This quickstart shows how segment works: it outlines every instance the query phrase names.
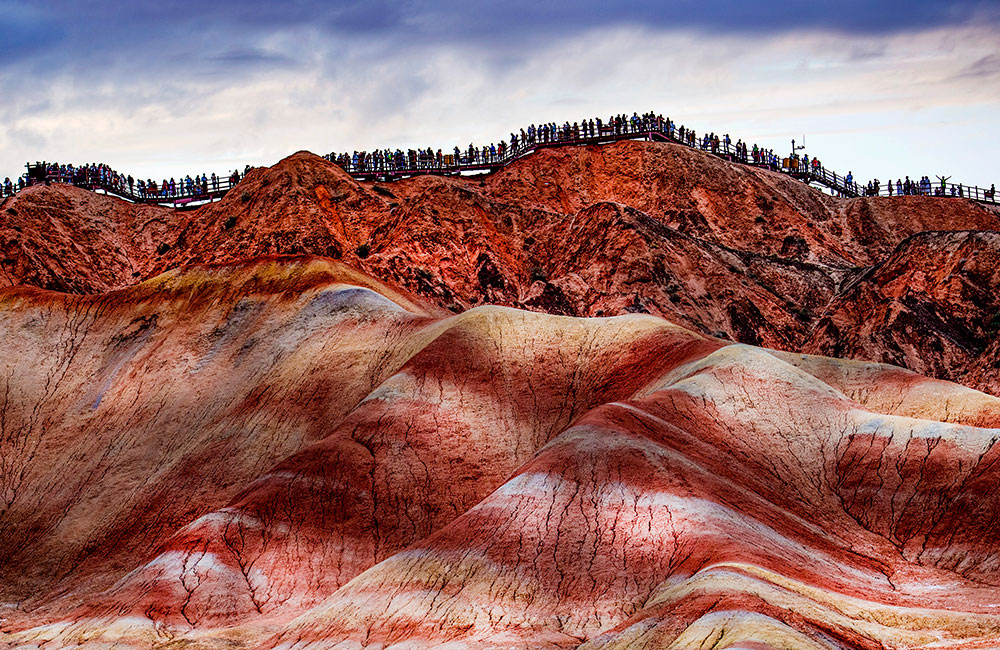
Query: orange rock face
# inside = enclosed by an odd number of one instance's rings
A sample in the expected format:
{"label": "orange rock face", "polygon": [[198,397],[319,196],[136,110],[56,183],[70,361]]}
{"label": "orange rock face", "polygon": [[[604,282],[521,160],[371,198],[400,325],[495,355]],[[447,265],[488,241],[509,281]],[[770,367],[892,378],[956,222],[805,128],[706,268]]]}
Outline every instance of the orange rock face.
{"label": "orange rock face", "polygon": [[[935,246],[900,246],[915,234],[931,231],[1000,231],[1000,215],[972,202],[953,198],[905,197],[839,200],[779,174],[730,163],[679,145],[627,141],[604,146],[545,149],[487,178],[421,177],[388,184],[358,183],[332,163],[307,153],[295,154],[268,169],[256,169],[221,201],[189,213],[131,204],[67,187],[35,187],[0,206],[0,238],[6,242],[0,261],[0,282],[87,293],[121,288],[180,265],[239,261],[261,255],[308,254],[340,259],[386,282],[457,312],[485,303],[559,314],[595,317],[648,312],[701,332],[745,343],[789,350],[811,350],[896,364],[994,392],[993,364],[981,358],[994,327],[979,316],[996,308],[995,301],[969,301],[997,294],[996,271],[983,266],[996,256],[995,242],[980,238],[981,268],[933,316],[858,282],[892,260],[931,275],[950,239]],[[893,333],[875,343],[852,342],[874,326],[868,310],[904,315]],[[940,339],[943,354],[928,362],[926,345]]]}
{"label": "orange rock face", "polygon": [[[1000,399],[968,386],[995,387],[996,239],[996,215],[967,202],[919,198],[837,201],[775,174],[729,164],[677,146],[627,142],[600,148],[548,150],[487,178],[418,178],[383,186],[358,183],[324,160],[304,153],[253,173],[221,202],[190,212],[134,206],[67,187],[33,188],[0,206],[5,287],[0,293],[0,646],[24,648],[700,648],[988,648],[1000,645]],[[806,353],[889,359],[903,367]]]}
{"label": "orange rock face", "polygon": [[173,210],[154,206],[141,206],[66,185],[32,186],[16,196],[0,201],[0,287],[29,285],[45,289],[82,294],[101,292],[134,284],[151,273],[156,260],[158,246],[175,237],[176,217]]}

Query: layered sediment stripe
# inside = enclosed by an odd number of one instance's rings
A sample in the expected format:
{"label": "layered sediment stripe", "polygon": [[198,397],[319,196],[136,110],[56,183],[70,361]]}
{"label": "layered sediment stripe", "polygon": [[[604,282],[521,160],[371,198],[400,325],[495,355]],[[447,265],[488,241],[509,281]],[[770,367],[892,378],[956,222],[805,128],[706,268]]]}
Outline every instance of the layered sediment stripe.
{"label": "layered sediment stripe", "polygon": [[[756,614],[763,614],[777,623],[795,630],[793,648],[820,647],[884,647],[899,644],[909,647],[986,647],[1000,639],[1000,615],[991,608],[976,607],[974,603],[988,597],[985,588],[948,580],[945,574],[935,588],[957,590],[967,608],[949,609],[925,607],[919,593],[928,583],[913,583],[905,588],[915,587],[909,606],[896,606],[790,579],[778,573],[747,564],[722,564],[707,568],[684,580],[666,585],[649,600],[645,609],[613,630],[600,634],[581,647],[585,650],[639,648],[664,644],[681,648],[693,635],[712,640],[735,637],[763,644],[775,643],[774,629],[745,624]],[[706,634],[706,621],[715,621],[714,634]],[[740,613],[735,618],[718,615],[727,613]]]}
{"label": "layered sediment stripe", "polygon": [[[551,442],[516,477],[425,542],[366,571],[322,605],[291,624],[288,631],[266,643],[319,648],[328,637],[351,643],[392,643],[403,639],[431,645],[453,638],[488,643],[489,634],[554,625],[560,632],[584,639],[626,621],[678,585],[708,572],[718,584],[714,601],[698,595],[702,608],[693,619],[671,623],[663,642],[683,647],[699,633],[715,632],[730,644],[776,641],[796,647],[836,647],[822,641],[826,630],[868,646],[893,638],[916,643],[934,642],[933,625],[946,625],[956,643],[994,634],[986,590],[951,574],[907,564],[896,557],[889,541],[858,526],[837,498],[827,472],[838,460],[839,443],[862,431],[905,432],[915,439],[958,440],[969,454],[985,448],[992,431],[866,412],[843,394],[773,356],[748,348],[730,345],[681,369],[638,402],[601,406]],[[923,613],[927,589],[912,594],[895,583],[915,574],[920,585],[953,585],[973,601],[949,613],[947,599],[930,598],[946,609]],[[780,585],[776,591],[747,585],[759,580],[716,569],[735,563]],[[750,443],[770,451],[771,459],[746,451]],[[880,611],[872,625],[861,612],[863,607]],[[850,616],[838,611],[841,598],[853,603]],[[767,425],[751,429],[752,418],[764,416]],[[746,426],[753,437],[734,435],[734,428]],[[811,410],[822,409],[827,418],[817,420]],[[731,607],[744,600],[750,611]],[[969,617],[976,622],[969,628],[960,622]],[[774,486],[772,475],[786,482]]]}
{"label": "layered sediment stripe", "polygon": [[[160,546],[155,558],[121,580],[98,598],[69,614],[76,619],[110,620],[126,612],[145,615],[154,624],[182,631],[239,623],[256,616],[290,616],[318,603],[359,572],[429,534],[474,505],[581,411],[610,399],[627,398],[664,369],[719,348],[721,343],[646,316],[581,321],[499,308],[483,308],[445,319],[416,322],[401,340],[396,359],[412,350],[395,373],[376,387],[320,439],[255,479],[225,507],[194,520]],[[343,312],[368,309],[369,297],[339,286],[299,301],[293,332],[301,331],[304,312],[312,328],[315,301],[333,295],[336,305],[324,304],[327,333],[359,320]],[[233,345],[260,308],[243,310],[218,338],[234,343],[214,343],[210,355]],[[301,338],[280,340],[292,359],[300,356]],[[182,566],[164,570],[177,557],[186,558]],[[520,346],[526,335],[532,345]],[[437,478],[451,473],[451,482]],[[356,347],[349,339],[341,347]]]}
{"label": "layered sediment stripe", "polygon": [[96,647],[191,643],[206,646],[353,648],[370,646],[595,647],[939,647],[952,649],[986,647],[997,640],[998,498],[1000,430],[989,427],[996,399],[944,384],[938,404],[926,382],[883,366],[844,364],[724,343],[647,315],[585,320],[485,307],[450,316],[408,310],[406,294],[390,295],[314,260],[285,273],[278,261],[265,260],[244,270],[208,267],[165,277],[112,297],[70,299],[22,290],[6,296],[0,351],[16,365],[17,383],[0,374],[0,424],[4,438],[0,523],[3,587],[23,590],[5,601],[29,599],[2,628],[1,643]]}

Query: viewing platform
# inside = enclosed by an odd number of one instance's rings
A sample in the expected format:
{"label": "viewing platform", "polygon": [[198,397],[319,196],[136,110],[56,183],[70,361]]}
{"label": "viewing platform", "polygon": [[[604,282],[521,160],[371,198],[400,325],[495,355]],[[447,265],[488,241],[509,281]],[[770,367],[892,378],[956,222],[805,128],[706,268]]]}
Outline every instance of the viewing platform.
{"label": "viewing platform", "polygon": [[[877,187],[863,185],[794,153],[784,158],[754,146],[752,151],[742,142],[733,143],[728,136],[699,136],[663,117],[635,116],[605,124],[598,122],[560,126],[553,124],[529,128],[530,137],[512,137],[510,142],[462,151],[457,148],[448,154],[433,150],[383,151],[352,156],[329,154],[323,157],[339,165],[357,181],[388,182],[421,175],[469,175],[494,173],[542,149],[569,146],[603,145],[625,140],[639,140],[677,144],[706,152],[730,162],[758,167],[786,175],[806,183],[819,185],[840,197],[917,195],[964,198],[986,204],[997,204],[995,190],[943,181],[931,184],[914,182],[904,191],[890,183]],[[181,209],[191,209],[222,198],[240,182],[239,172],[227,177],[182,179],[165,187],[133,180],[104,166],[82,166],[69,172],[41,163],[27,164],[27,172],[22,180],[26,186],[44,183],[66,183],[140,203],[154,204]],[[3,188],[5,196],[13,193],[12,188]]]}

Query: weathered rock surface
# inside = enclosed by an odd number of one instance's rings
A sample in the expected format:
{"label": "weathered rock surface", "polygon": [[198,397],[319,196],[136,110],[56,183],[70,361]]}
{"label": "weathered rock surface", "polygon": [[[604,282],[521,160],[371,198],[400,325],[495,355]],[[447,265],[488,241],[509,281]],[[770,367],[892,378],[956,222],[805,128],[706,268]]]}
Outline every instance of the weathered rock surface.
{"label": "weathered rock surface", "polygon": [[0,202],[0,287],[28,285],[50,290],[82,294],[102,292],[131,285],[152,274],[159,261],[157,250],[163,243],[176,237],[177,216],[174,210],[157,206],[135,205],[115,198],[60,184],[35,186]]}
{"label": "weathered rock surface", "polygon": [[803,349],[831,356],[844,357],[877,358],[906,366],[925,374],[944,377],[965,371],[959,378],[969,385],[998,394],[1000,390],[998,358],[994,350],[1000,329],[1000,231],[958,231],[954,232],[925,232],[908,238],[886,259],[848,279],[817,324]]}
{"label": "weathered rock surface", "polygon": [[[707,334],[720,335],[740,342],[788,350],[842,351],[844,355],[891,363],[996,392],[993,363],[981,354],[996,337],[985,308],[967,301],[982,292],[997,295],[996,274],[980,274],[966,292],[952,292],[951,302],[929,316],[917,309],[888,334],[868,337],[875,326],[866,314],[898,311],[898,298],[859,286],[885,264],[911,267],[914,274],[932,274],[949,239],[936,247],[900,245],[927,231],[1000,231],[1000,215],[963,199],[918,197],[836,200],[780,174],[728,163],[704,153],[671,144],[622,142],[611,145],[546,149],[486,178],[421,177],[388,184],[358,183],[333,164],[305,152],[252,172],[222,201],[191,212],[142,207],[64,187],[34,188],[0,206],[0,239],[5,241],[0,282],[87,293],[120,288],[184,264],[230,262],[271,254],[311,254],[341,259],[393,286],[413,292],[457,313],[480,304],[497,304],[556,314],[591,316],[649,313]],[[970,330],[977,331],[975,344],[940,333]],[[927,360],[927,342],[943,338],[942,354]],[[982,252],[995,243],[987,237],[975,246]]]}
{"label": "weathered rock surface", "polygon": [[1000,519],[1000,399],[897,367],[775,351],[715,339],[644,313],[583,320],[486,305],[458,315],[339,263],[313,258],[263,258],[241,264],[189,266],[112,293],[81,297],[24,287],[0,290],[0,644],[13,647],[357,648],[361,647],[740,648],[987,648],[1000,644],[1000,539],[994,534]]}

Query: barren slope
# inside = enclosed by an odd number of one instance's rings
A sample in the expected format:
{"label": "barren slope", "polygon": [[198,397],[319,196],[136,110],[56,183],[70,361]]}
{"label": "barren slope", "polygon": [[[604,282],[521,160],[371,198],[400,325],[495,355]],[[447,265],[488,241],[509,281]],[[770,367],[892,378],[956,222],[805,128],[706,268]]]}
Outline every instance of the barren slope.
{"label": "barren slope", "polygon": [[454,316],[338,263],[312,258],[266,258],[235,265],[189,267],[114,293],[84,298],[24,288],[0,292],[0,622],[0,645],[60,647],[430,647],[434,646],[599,648],[688,647],[793,648],[990,647],[1000,643],[997,525],[1000,521],[1000,399],[890,366],[775,352],[713,339],[646,314],[581,320],[489,306]]}
{"label": "barren slope", "polygon": [[[920,314],[878,336],[866,314],[894,312],[897,297],[858,288],[857,279],[903,255],[916,274],[935,274],[937,252],[913,247],[896,252],[901,242],[922,231],[992,231],[1000,228],[998,215],[964,199],[912,197],[837,200],[779,174],[725,162],[707,154],[676,145],[625,141],[610,145],[545,149],[487,178],[420,177],[389,184],[358,183],[335,165],[302,151],[269,168],[254,169],[224,200],[189,213],[141,207],[67,187],[35,188],[5,203],[0,213],[0,238],[5,242],[0,281],[85,293],[123,287],[183,264],[236,261],[267,254],[313,254],[342,259],[393,286],[409,290],[456,312],[487,303],[567,315],[605,316],[646,311],[702,332],[742,342],[790,350],[810,349],[890,362],[992,391],[994,363],[978,356],[996,337],[991,335],[970,347],[948,343],[936,354],[924,342],[940,340],[942,331],[994,331],[980,308],[962,301],[942,305],[930,319]],[[995,284],[982,283],[977,290],[995,293]]]}
{"label": "barren slope", "polygon": [[0,201],[0,287],[24,284],[41,288],[81,294],[102,292],[134,284],[159,269],[158,245],[176,238],[180,215],[171,209],[154,206],[141,206],[67,185],[56,184],[28,188],[14,197]]}

